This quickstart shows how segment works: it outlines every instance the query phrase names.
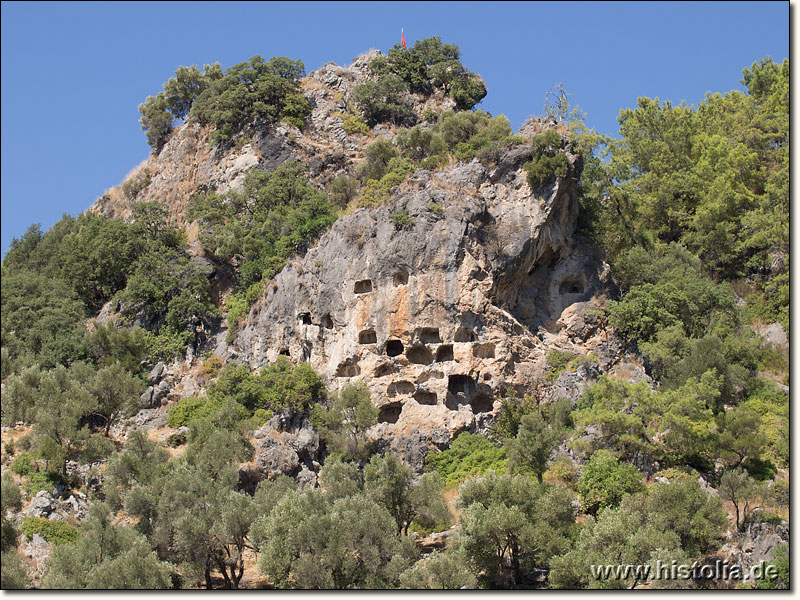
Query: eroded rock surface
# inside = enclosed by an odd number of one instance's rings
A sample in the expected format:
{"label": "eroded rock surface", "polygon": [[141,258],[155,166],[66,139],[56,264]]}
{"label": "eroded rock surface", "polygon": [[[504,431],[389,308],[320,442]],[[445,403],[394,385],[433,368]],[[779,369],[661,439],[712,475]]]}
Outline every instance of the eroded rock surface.
{"label": "eroded rock surface", "polygon": [[[555,345],[584,353],[608,343],[588,311],[602,302],[608,285],[608,268],[588,240],[574,237],[577,206],[575,183],[581,168],[580,158],[568,151],[570,166],[568,175],[538,189],[529,188],[522,165],[530,158],[521,148],[511,148],[490,169],[476,160],[434,172],[419,170],[381,207],[357,210],[340,218],[310,251],[287,266],[267,285],[264,297],[255,304],[228,355],[257,369],[285,354],[295,361],[309,361],[333,390],[349,382],[365,381],[381,414],[372,435],[419,469],[427,449],[447,442],[460,431],[485,429],[499,406],[500,395],[510,386],[524,393],[532,380],[542,375],[546,353]],[[402,209],[414,220],[412,226],[398,230],[390,216]]]}

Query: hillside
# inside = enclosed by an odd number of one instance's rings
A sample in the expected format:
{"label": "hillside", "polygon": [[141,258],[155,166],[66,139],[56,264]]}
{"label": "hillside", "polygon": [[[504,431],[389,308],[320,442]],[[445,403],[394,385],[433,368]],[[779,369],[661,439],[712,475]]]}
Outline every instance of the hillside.
{"label": "hillside", "polygon": [[[487,92],[486,82],[462,65],[458,47],[431,37],[406,50],[370,51],[345,68],[331,63],[306,75],[302,61],[256,57],[234,66],[183,67],[139,108],[152,155],[81,215],[15,240],[2,265],[3,588],[405,588],[788,587],[788,256],[788,64],[764,60],[743,71],[747,93],[710,94],[697,108],[646,99],[620,113],[619,140],[587,130],[564,96],[513,133],[506,118],[475,109]],[[757,582],[723,577],[594,576],[614,555],[625,565],[730,563],[743,572],[765,560],[774,575]]]}

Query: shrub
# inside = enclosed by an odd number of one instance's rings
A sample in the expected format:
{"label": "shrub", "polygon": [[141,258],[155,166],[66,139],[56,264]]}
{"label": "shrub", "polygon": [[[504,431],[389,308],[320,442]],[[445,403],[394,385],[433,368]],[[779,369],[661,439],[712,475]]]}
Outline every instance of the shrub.
{"label": "shrub", "polygon": [[571,369],[578,357],[577,354],[570,352],[564,352],[556,350],[551,350],[546,354],[547,372],[546,377],[548,381],[554,381],[564,371]]}
{"label": "shrub", "polygon": [[554,130],[549,130],[543,133],[533,136],[532,141],[533,159],[524,165],[528,183],[533,188],[545,184],[557,177],[565,177],[569,165],[567,157],[561,150],[563,141],[559,133]]}
{"label": "shrub", "polygon": [[253,420],[254,428],[260,428],[271,420],[274,415],[273,411],[271,410],[259,408],[254,411],[253,416]]}
{"label": "shrub", "polygon": [[396,230],[400,230],[413,227],[414,219],[404,209],[400,209],[391,213],[391,218]]}
{"label": "shrub", "polygon": [[63,481],[61,475],[57,473],[49,471],[38,471],[30,474],[23,484],[23,488],[33,497],[40,491],[46,491],[51,494],[55,486]]}
{"label": "shrub", "polygon": [[222,360],[217,356],[209,352],[205,356],[200,368],[200,374],[206,378],[207,380],[216,377],[223,366]]}
{"label": "shrub", "polygon": [[79,537],[78,530],[62,520],[50,520],[40,517],[25,517],[20,528],[21,532],[29,538],[38,533],[47,541],[55,545],[75,543]]}
{"label": "shrub", "polygon": [[358,205],[364,207],[370,207],[379,205],[388,199],[392,188],[402,183],[409,174],[413,172],[414,168],[411,162],[405,159],[397,158],[393,158],[388,166],[388,172],[381,179],[377,181],[373,179],[369,180],[361,192]]}
{"label": "shrub", "polygon": [[149,170],[145,168],[140,172],[124,181],[121,187],[123,193],[128,200],[133,201],[138,196],[140,192],[150,184],[151,179]]}
{"label": "shrub", "polygon": [[440,215],[444,213],[444,207],[440,204],[437,202],[430,202],[427,209],[434,213]]}
{"label": "shrub", "polygon": [[345,114],[341,117],[343,122],[342,126],[346,133],[351,134],[367,134],[370,130],[368,126],[360,116],[352,114]]}
{"label": "shrub", "polygon": [[146,331],[144,336],[146,343],[146,355],[152,359],[168,362],[180,356],[184,355],[187,345],[193,338],[193,332],[185,330],[181,331],[176,331],[170,328],[163,328],[157,333]]}
{"label": "shrub", "polygon": [[36,463],[28,452],[23,452],[12,461],[9,466],[11,471],[19,475],[24,476],[29,474],[36,469]]}
{"label": "shrub", "polygon": [[642,477],[635,467],[629,464],[620,462],[610,451],[600,450],[595,453],[584,467],[583,472],[578,483],[578,489],[584,509],[591,514],[596,514],[602,508],[617,506],[625,495],[643,490]]}
{"label": "shrub", "polygon": [[181,446],[187,442],[187,436],[185,431],[180,431],[172,434],[167,438],[166,443],[171,447],[175,448]]}
{"label": "shrub", "polygon": [[551,464],[549,469],[545,473],[543,478],[547,481],[553,479],[562,483],[572,488],[578,481],[578,472],[577,468],[571,459],[567,456],[561,455]]}
{"label": "shrub", "polygon": [[176,428],[187,425],[193,420],[208,417],[215,409],[219,408],[219,403],[196,397],[187,397],[181,399],[172,407],[168,410],[167,423],[172,428]]}
{"label": "shrub", "polygon": [[252,143],[252,136],[248,135],[239,135],[234,139],[233,146],[234,150],[239,151],[248,144]]}
{"label": "shrub", "polygon": [[454,486],[472,476],[482,475],[491,469],[497,474],[503,474],[507,472],[507,454],[505,449],[499,448],[486,438],[480,435],[462,432],[452,443],[449,449],[436,453],[429,453],[425,458],[426,470],[436,470],[444,480],[446,486]]}

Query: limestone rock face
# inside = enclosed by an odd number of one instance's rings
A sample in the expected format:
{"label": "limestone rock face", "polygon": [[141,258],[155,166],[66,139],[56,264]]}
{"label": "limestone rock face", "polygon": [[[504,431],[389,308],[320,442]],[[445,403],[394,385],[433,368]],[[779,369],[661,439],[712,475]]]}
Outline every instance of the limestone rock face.
{"label": "limestone rock face", "polygon": [[[286,266],[267,286],[263,297],[255,304],[228,355],[257,369],[285,354],[295,361],[308,361],[332,389],[363,379],[369,387],[373,403],[380,408],[379,422],[372,435],[419,469],[429,447],[444,445],[461,430],[484,430],[499,406],[498,397],[510,386],[523,393],[533,377],[543,374],[545,353],[556,344],[583,353],[603,341],[587,310],[601,301],[608,282],[608,268],[588,241],[573,236],[578,209],[575,184],[581,168],[580,158],[568,151],[569,175],[540,188],[530,189],[522,165],[530,158],[525,149],[511,148],[490,169],[476,160],[431,173],[420,169],[381,207],[357,210],[340,218],[307,254]],[[391,215],[403,209],[413,220],[412,225],[398,230]]]}
{"label": "limestone rock face", "polygon": [[[379,207],[358,209],[339,218],[329,231],[272,278],[229,347],[224,326],[208,334],[205,348],[188,348],[186,363],[191,364],[196,352],[211,350],[220,358],[246,362],[255,370],[285,354],[295,361],[308,361],[332,389],[364,379],[381,414],[371,434],[379,446],[395,452],[419,471],[429,449],[446,447],[459,431],[487,431],[500,405],[499,398],[510,388],[523,395],[544,372],[547,352],[554,349],[599,357],[601,373],[612,367],[613,344],[591,310],[602,306],[611,285],[608,267],[591,241],[575,235],[578,206],[576,186],[583,160],[566,141],[567,175],[535,188],[528,185],[523,165],[531,159],[530,145],[518,144],[467,163],[457,163],[433,172],[421,170],[391,191],[391,198]],[[379,139],[393,139],[397,132],[394,126],[379,125],[363,135],[344,132],[342,116],[356,87],[370,78],[368,63],[380,53],[371,50],[344,67],[330,63],[310,73],[300,84],[313,109],[309,121],[301,130],[285,124],[252,124],[231,147],[212,146],[209,129],[190,123],[177,129],[160,151],[131,173],[143,186],[133,199],[115,187],[97,201],[91,210],[111,217],[128,218],[135,203],[157,200],[166,204],[172,223],[187,230],[190,252],[208,271],[214,302],[222,307],[233,286],[233,267],[203,256],[197,223],[186,223],[186,208],[192,195],[212,188],[222,192],[239,187],[249,169],[273,170],[288,160],[301,161],[312,183],[324,190],[337,176],[354,175],[368,145]],[[168,369],[154,375],[140,402],[141,412],[132,426],[150,426],[163,420],[162,404],[203,390]],[[280,439],[280,447],[263,447],[258,477],[315,470],[300,453]],[[404,99],[419,123],[426,108],[439,112],[453,108],[453,101],[440,90],[429,97],[410,95]],[[556,394],[574,399],[585,384],[586,377],[561,380]],[[527,137],[562,125],[531,118],[519,131]],[[414,222],[398,229],[392,216],[403,210]],[[109,304],[106,317],[111,318],[115,307]]]}

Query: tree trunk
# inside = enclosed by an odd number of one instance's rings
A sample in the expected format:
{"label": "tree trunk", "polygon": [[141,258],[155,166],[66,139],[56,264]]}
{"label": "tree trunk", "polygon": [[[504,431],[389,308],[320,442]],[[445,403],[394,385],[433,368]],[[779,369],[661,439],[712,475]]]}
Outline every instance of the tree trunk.
{"label": "tree trunk", "polygon": [[206,588],[210,590],[211,589],[213,589],[209,564],[207,562],[205,567],[205,571],[204,575],[205,575]]}

